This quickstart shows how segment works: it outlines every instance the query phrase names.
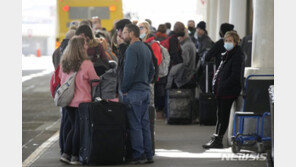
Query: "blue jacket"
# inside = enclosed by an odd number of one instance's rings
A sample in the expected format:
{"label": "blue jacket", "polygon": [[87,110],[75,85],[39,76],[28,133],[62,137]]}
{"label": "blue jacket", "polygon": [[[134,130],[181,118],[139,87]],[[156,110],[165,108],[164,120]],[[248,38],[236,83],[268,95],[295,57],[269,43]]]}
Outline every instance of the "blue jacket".
{"label": "blue jacket", "polygon": [[150,90],[150,86],[149,85],[151,82],[153,78],[154,73],[154,69],[152,59],[152,55],[149,49],[143,42],[139,41],[135,42],[129,46],[125,53],[124,64],[123,80],[121,86],[122,93],[126,93],[131,90]]}

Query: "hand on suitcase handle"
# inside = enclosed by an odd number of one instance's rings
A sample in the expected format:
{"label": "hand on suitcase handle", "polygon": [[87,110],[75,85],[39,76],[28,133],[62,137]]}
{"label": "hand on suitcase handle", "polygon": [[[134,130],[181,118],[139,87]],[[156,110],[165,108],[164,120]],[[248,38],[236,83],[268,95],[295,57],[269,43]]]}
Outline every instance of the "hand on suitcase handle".
{"label": "hand on suitcase handle", "polygon": [[[98,81],[98,83],[102,80],[100,79],[93,79],[95,80],[91,80],[90,87],[91,85],[91,97],[93,102],[95,98],[95,96],[94,98],[95,94],[93,90],[93,83],[97,83]],[[101,94],[101,90],[100,88],[100,92]]]}

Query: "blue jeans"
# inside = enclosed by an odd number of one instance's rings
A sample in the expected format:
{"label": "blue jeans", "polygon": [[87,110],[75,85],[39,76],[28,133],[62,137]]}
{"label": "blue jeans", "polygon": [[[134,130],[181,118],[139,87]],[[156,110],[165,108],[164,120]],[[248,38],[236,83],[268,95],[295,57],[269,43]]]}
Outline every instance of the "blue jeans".
{"label": "blue jeans", "polygon": [[141,156],[145,154],[147,159],[148,158],[152,158],[153,155],[150,128],[149,112],[148,109],[150,102],[150,92],[149,90],[145,91],[142,91],[132,90],[128,92],[128,94],[123,96],[123,102],[129,106],[127,113],[130,131],[130,137],[133,153],[132,151],[132,155],[133,159],[137,159],[141,158]]}
{"label": "blue jeans", "polygon": [[80,133],[79,126],[79,115],[78,108],[74,107],[71,107],[67,106],[66,109],[66,111],[68,115],[68,120],[70,121],[71,127],[71,128],[67,135],[66,140],[64,144],[64,153],[74,156],[78,156],[79,152],[79,147],[80,149],[79,142]]}
{"label": "blue jeans", "polygon": [[71,124],[69,118],[68,113],[64,107],[60,109],[62,109],[62,115],[61,119],[60,132],[59,141],[61,152],[61,154],[64,153],[64,146],[66,142],[66,139],[67,135],[71,129]]}

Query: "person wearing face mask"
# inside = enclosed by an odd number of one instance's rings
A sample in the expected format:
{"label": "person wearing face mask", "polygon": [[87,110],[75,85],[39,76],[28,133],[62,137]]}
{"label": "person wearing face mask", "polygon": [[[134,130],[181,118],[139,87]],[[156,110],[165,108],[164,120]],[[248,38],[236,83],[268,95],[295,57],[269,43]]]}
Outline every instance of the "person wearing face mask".
{"label": "person wearing face mask", "polygon": [[228,31],[224,37],[224,45],[226,52],[222,54],[222,60],[214,76],[213,81],[213,92],[216,98],[217,102],[217,118],[216,129],[215,133],[212,138],[207,144],[203,145],[203,148],[207,149],[212,148],[223,148],[222,140],[225,133],[228,127],[229,121],[230,112],[232,104],[239,95],[241,91],[241,81],[242,83],[241,77],[243,73],[244,64],[243,63],[243,53],[240,46],[238,45],[240,40],[239,35],[234,31]]}
{"label": "person wearing face mask", "polygon": [[230,31],[234,29],[234,25],[227,23],[223,23],[222,25],[221,23],[219,34],[221,38],[221,39],[218,40],[214,45],[207,53],[205,56],[205,61],[209,62],[210,60],[214,58],[215,59],[216,67],[218,67],[221,61],[221,54],[225,52],[226,50],[224,46],[224,40],[223,38],[226,33],[226,32]]}
{"label": "person wearing face mask", "polygon": [[195,24],[194,20],[189,20],[187,25],[188,29],[188,33],[190,38],[193,43],[196,43],[197,38],[194,37],[194,36],[196,32]]}
{"label": "person wearing face mask", "polygon": [[150,82],[150,106],[154,108],[155,107],[154,100],[154,85],[155,83],[158,79],[158,72],[159,66],[162,60],[161,49],[158,42],[156,42],[155,38],[150,32],[150,27],[149,23],[145,21],[146,22],[140,22],[138,26],[140,30],[140,38],[146,45],[150,50],[152,54],[152,61],[154,66],[155,72],[154,78],[153,79],[151,84]]}

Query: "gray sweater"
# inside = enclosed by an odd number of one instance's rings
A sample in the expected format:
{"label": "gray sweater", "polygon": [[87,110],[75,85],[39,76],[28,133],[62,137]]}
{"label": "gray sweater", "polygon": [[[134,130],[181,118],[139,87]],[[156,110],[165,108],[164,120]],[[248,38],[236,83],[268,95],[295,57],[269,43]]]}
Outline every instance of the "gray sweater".
{"label": "gray sweater", "polygon": [[183,63],[178,64],[172,67],[169,74],[168,79],[167,88],[170,88],[172,84],[173,80],[174,81],[178,88],[188,83],[192,78],[195,72],[196,64],[195,66],[196,56],[196,49],[193,42],[191,41],[189,37],[185,39],[179,44],[181,44],[182,52]]}

